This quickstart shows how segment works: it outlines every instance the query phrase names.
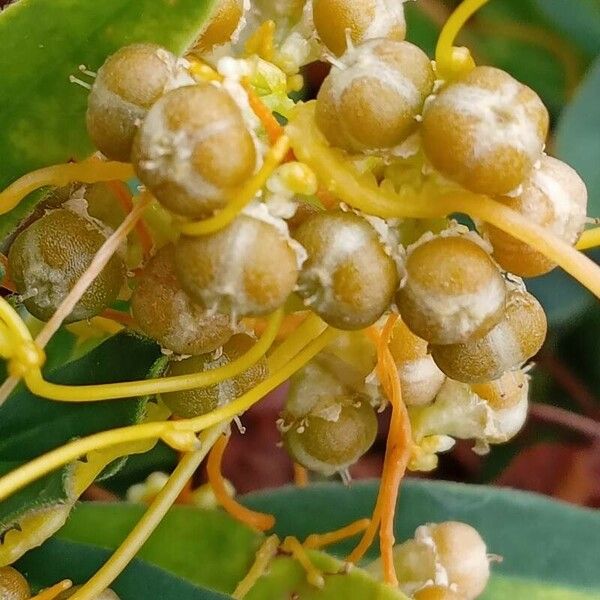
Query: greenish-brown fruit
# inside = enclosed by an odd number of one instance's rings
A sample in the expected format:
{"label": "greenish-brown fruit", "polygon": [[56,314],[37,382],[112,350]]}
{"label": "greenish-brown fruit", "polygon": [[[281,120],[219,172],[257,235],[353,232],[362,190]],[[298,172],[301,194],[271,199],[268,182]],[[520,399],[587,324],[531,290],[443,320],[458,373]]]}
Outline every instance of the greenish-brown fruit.
{"label": "greenish-brown fruit", "polygon": [[28,600],[31,596],[30,588],[26,579],[14,568],[8,566],[0,568],[0,600]]}
{"label": "greenish-brown fruit", "polygon": [[[207,413],[230,402],[253,388],[268,376],[267,360],[263,358],[245,371],[232,378],[217,384],[185,391],[172,392],[162,395],[162,400],[173,413],[180,417],[191,418]],[[179,361],[172,361],[169,365],[167,374],[172,376],[193,374],[212,370],[229,364],[250,350],[256,342],[253,338],[245,334],[236,334],[224,345],[221,352],[192,357]]]}
{"label": "greenish-brown fruit", "polygon": [[390,305],[399,282],[396,264],[375,230],[369,222],[355,213],[337,211],[317,213],[307,219],[294,233],[294,237],[306,250],[308,257],[302,268],[298,281],[298,293],[309,307],[329,324],[340,329],[353,330],[362,329],[374,323]]}
{"label": "greenish-brown fruit", "polygon": [[159,342],[163,347],[179,354],[199,355],[214,351],[228,341],[233,334],[230,316],[219,313],[208,312],[203,307],[195,303],[182,288],[175,272],[174,257],[174,247],[169,245],[162,248],[147,264],[136,279],[136,286],[131,298],[131,308],[134,319],[145,334]]}
{"label": "greenish-brown fruit", "polygon": [[[11,247],[8,258],[9,272],[28,311],[40,320],[47,321],[60,305],[71,289],[89,266],[94,257],[106,240],[106,235],[96,223],[66,209],[58,209],[50,212],[32,224],[17,237]],[[88,319],[100,313],[117,298],[125,277],[125,267],[122,259],[115,254],[80,299],[65,322],[73,322]]]}

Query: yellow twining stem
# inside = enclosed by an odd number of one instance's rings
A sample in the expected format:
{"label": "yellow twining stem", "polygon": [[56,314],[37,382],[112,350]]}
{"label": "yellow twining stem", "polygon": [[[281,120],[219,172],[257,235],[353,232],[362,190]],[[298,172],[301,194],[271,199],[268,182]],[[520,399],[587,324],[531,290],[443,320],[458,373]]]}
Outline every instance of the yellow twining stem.
{"label": "yellow twining stem", "polygon": [[289,137],[282,135],[275,143],[266,155],[263,165],[255,175],[239,190],[233,194],[234,199],[223,209],[212,217],[201,221],[182,223],[179,226],[180,231],[187,235],[205,235],[221,230],[234,220],[244,208],[248,204],[255,198],[257,194],[265,185],[271,174],[284,159],[290,147]]}
{"label": "yellow twining stem", "polygon": [[[262,336],[250,350],[239,358],[220,368],[194,374],[119,383],[79,386],[60,385],[45,381],[40,369],[40,363],[27,363],[28,368],[24,376],[25,382],[30,390],[37,395],[53,400],[69,402],[87,402],[152,395],[175,391],[188,390],[213,385],[230,378],[246,370],[262,358],[271,346],[276,336],[283,317],[283,310],[278,310],[270,317],[266,328]],[[7,314],[12,316],[12,320],[17,324],[21,321],[14,310],[5,300],[0,298],[0,318]],[[21,344],[28,343],[26,338]],[[25,330],[26,335],[29,336],[29,331]],[[19,342],[14,343],[19,347]]]}
{"label": "yellow twining stem", "polygon": [[227,405],[220,407],[209,413],[192,419],[143,424],[110,430],[76,440],[36,458],[25,465],[14,470],[0,479],[0,501],[34,481],[92,451],[140,440],[163,439],[168,443],[171,435],[198,432],[232,418],[244,412],[300,369],[334,339],[338,332],[330,328],[299,351],[297,355],[282,368],[248,392]]}
{"label": "yellow twining stem", "polygon": [[489,0],[463,0],[445,24],[440,34],[435,53],[437,74],[439,78],[446,80],[453,79],[469,71],[475,66],[472,58],[467,48],[458,48],[454,47],[454,43],[457,36],[469,18]]}
{"label": "yellow twining stem", "polygon": [[295,560],[302,566],[306,573],[308,583],[318,588],[323,588],[325,584],[324,574],[315,567],[302,544],[294,537],[286,537],[280,547],[282,551],[290,553]]}
{"label": "yellow twining stem", "polygon": [[600,227],[595,228],[584,231],[579,240],[576,246],[579,250],[586,250],[594,248],[600,246]]}
{"label": "yellow twining stem", "polygon": [[418,194],[412,190],[397,193],[387,188],[377,186],[375,182],[361,176],[348,165],[343,153],[329,147],[314,121],[314,101],[297,108],[286,130],[296,156],[311,167],[321,182],[342,201],[354,208],[384,218],[437,218],[460,212],[465,213],[474,218],[488,222],[526,243],[555,262],[600,298],[600,268],[585,256],[556,236],[531,222],[512,209],[486,196],[471,193],[465,190],[447,192],[427,190]]}
{"label": "yellow twining stem", "polygon": [[200,437],[201,447],[198,451],[188,454],[183,457],[163,488],[156,497],[144,515],[127,537],[97,573],[71,597],[71,600],[93,600],[113,582],[127,566],[158,526],[202,461],[228,425],[228,421],[224,421],[204,432]]}
{"label": "yellow twining stem", "polygon": [[32,600],[53,600],[59,596],[63,592],[70,589],[73,585],[70,580],[64,580],[51,587],[41,591],[40,593],[35,596],[30,599]]}
{"label": "yellow twining stem", "polygon": [[321,534],[312,534],[307,537],[303,544],[306,549],[319,549],[339,542],[364,531],[369,527],[371,520],[367,518],[365,518],[353,522],[337,530]]}
{"label": "yellow twining stem", "polygon": [[0,193],[0,214],[6,213],[16,207],[23,198],[40,187],[49,186],[61,187],[73,182],[91,183],[115,180],[125,181],[135,176],[131,164],[109,161],[102,161],[93,157],[77,163],[61,164],[43,168],[29,173],[18,179]]}
{"label": "yellow twining stem", "polygon": [[296,355],[299,347],[302,347],[325,331],[327,325],[315,313],[311,313],[300,326],[278,345],[274,352],[268,358],[268,362],[269,372],[276,372],[280,369]]}
{"label": "yellow twining stem", "polygon": [[254,562],[250,569],[244,578],[240,581],[232,595],[235,600],[242,600],[254,586],[260,578],[264,575],[272,561],[276,556],[278,552],[280,541],[276,535],[269,536],[256,553],[256,557]]}

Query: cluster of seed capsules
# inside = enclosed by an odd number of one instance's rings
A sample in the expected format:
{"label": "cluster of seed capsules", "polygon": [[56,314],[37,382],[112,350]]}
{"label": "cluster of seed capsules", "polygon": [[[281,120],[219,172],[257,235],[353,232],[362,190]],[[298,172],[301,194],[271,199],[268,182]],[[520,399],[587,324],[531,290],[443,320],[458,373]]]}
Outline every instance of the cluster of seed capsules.
{"label": "cluster of seed capsules", "polygon": [[[174,356],[167,372],[180,375],[215,368],[238,358],[254,343],[244,318],[264,316],[281,307],[310,310],[344,334],[293,378],[280,426],[284,442],[295,461],[324,475],[345,470],[372,446],[377,430],[376,410],[383,402],[374,370],[376,350],[364,332],[393,310],[401,314],[390,341],[418,448],[411,466],[422,469],[434,468],[436,452],[450,448],[454,438],[475,438],[477,450],[511,438],[523,424],[527,407],[528,379],[524,365],[540,348],[547,332],[544,311],[519,278],[544,274],[555,266],[545,257],[509,235],[482,223],[473,231],[451,221],[384,220],[340,206],[326,210],[314,200],[319,184],[308,165],[292,160],[279,166],[252,204],[222,230],[203,236],[182,235],[159,248],[134,277],[129,301],[136,326]],[[483,66],[450,83],[436,79],[435,65],[419,47],[406,41],[402,3],[381,1],[317,0],[250,9],[243,2],[224,1],[195,49],[221,76],[205,82],[191,76],[188,61],[147,43],[123,47],[101,66],[89,97],[87,122],[91,139],[107,158],[132,163],[142,183],[175,218],[203,219],[222,209],[261,165],[268,146],[263,128],[251,110],[238,74],[247,72],[249,60],[236,57],[231,37],[267,10],[280,22],[285,16],[287,57],[271,67],[291,76],[318,51],[334,64],[316,96],[315,122],[329,144],[346,154],[348,162],[392,183],[406,173],[427,180],[490,195],[574,245],[586,224],[586,187],[571,167],[543,153],[549,116],[537,94],[499,69]],[[46,213],[16,237],[9,254],[9,272],[30,313],[47,321],[115,225],[114,199],[104,183],[55,190],[46,200]],[[228,402],[268,377],[265,360],[233,379],[208,388],[165,394],[161,400],[179,417],[194,417]],[[124,293],[126,255],[115,254],[69,316],[72,321],[91,318]]]}
{"label": "cluster of seed capsules", "polygon": [[[127,254],[115,254],[69,316],[72,321],[91,318],[125,294],[137,327],[172,355],[167,374],[187,374],[217,368],[241,356],[254,342],[247,320],[265,316],[284,306],[289,312],[309,310],[343,333],[293,378],[279,425],[285,446],[295,462],[324,475],[347,471],[375,442],[378,411],[386,404],[375,371],[377,351],[367,332],[392,313],[400,313],[389,343],[410,415],[415,447],[410,467],[423,470],[435,468],[438,452],[449,449],[457,438],[474,439],[477,452],[512,438],[523,425],[527,412],[528,380],[526,364],[542,347],[547,327],[544,311],[520,278],[544,274],[556,266],[544,256],[508,234],[480,222],[473,231],[450,220],[381,219],[338,204],[325,208],[318,199],[319,182],[307,164],[292,160],[279,165],[255,200],[224,228],[206,235],[166,235],[153,255],[126,286]],[[99,70],[90,94],[87,116],[88,132],[100,152],[109,159],[132,163],[140,181],[174,220],[202,220],[224,209],[264,162],[269,136],[252,110],[241,79],[276,71],[290,82],[306,64],[324,56],[333,65],[316,96],[314,120],[326,143],[344,156],[349,165],[392,187],[406,182],[489,195],[573,245],[586,224],[587,189],[572,167],[544,153],[550,117],[537,94],[502,70],[481,65],[453,81],[439,80],[434,64],[420,48],[407,41],[402,2],[395,0],[325,0],[247,3],[241,0],[223,0],[193,52],[214,69],[215,76],[203,81],[190,70],[190,62],[151,44],[130,45],[114,53]],[[90,262],[114,224],[114,200],[104,183],[55,190],[46,200],[46,213],[16,237],[9,254],[9,272],[29,312],[46,321]],[[164,394],[161,400],[178,418],[202,415],[248,391],[269,375],[264,358],[239,376],[207,388]],[[256,26],[269,18],[278,24],[273,62],[242,55],[240,49],[252,47]]]}

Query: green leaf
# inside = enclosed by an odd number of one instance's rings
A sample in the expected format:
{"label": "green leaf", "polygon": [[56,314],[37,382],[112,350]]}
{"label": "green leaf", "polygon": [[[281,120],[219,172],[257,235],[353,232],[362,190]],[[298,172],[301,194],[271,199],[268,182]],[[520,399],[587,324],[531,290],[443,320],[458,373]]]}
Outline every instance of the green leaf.
{"label": "green leaf", "polygon": [[[399,500],[395,534],[397,541],[412,537],[417,526],[427,522],[457,520],[472,524],[483,535],[490,552],[503,556],[503,563],[494,565],[491,589],[484,597],[488,600],[531,600],[530,590],[545,586],[557,598],[598,598],[600,594],[600,570],[596,567],[600,549],[600,513],[552,501],[542,496],[505,489],[441,482],[409,480],[403,484]],[[272,512],[277,518],[277,533],[281,535],[296,535],[302,539],[311,532],[322,532],[340,527],[353,520],[369,516],[375,501],[378,486],[375,482],[355,482],[349,489],[334,483],[317,484],[305,489],[289,488],[245,496],[245,503],[254,509]],[[344,556],[351,550],[354,541],[333,547],[334,554]],[[503,595],[511,581],[515,594]],[[561,588],[573,596],[556,596]],[[372,546],[369,556],[375,557],[378,549]]]}
{"label": "green leaf", "polygon": [[[255,555],[264,537],[233,520],[221,511],[202,511],[192,507],[173,507],[140,552],[139,557],[200,586],[228,593],[232,593],[237,584],[246,574],[255,559]],[[381,585],[360,569],[354,570],[350,575],[342,574],[343,563],[321,552],[312,553],[313,562],[327,573],[325,589],[319,591],[306,583],[306,574],[298,563],[288,558],[277,558],[269,569],[269,573],[253,589],[246,599],[286,598],[294,590],[304,600],[333,600],[352,593],[362,600],[406,600],[402,594]],[[146,510],[142,506],[123,504],[94,504],[82,503],[75,509],[66,525],[59,533],[59,537],[109,548],[116,548]]]}
{"label": "green leaf", "polygon": [[596,56],[600,51],[600,3],[596,0],[535,0],[540,11],[555,24],[558,29],[568,35],[571,40],[592,56]]}
{"label": "green leaf", "polygon": [[[78,67],[84,63],[90,70],[97,70],[108,56],[121,46],[134,42],[152,42],[160,44],[177,53],[181,53],[194,41],[212,10],[214,0],[106,0],[96,2],[89,0],[21,0],[0,13],[0,131],[0,190],[29,171],[48,165],[87,157],[93,150],[85,126],[87,90],[69,81],[69,75],[81,76]],[[39,198],[37,194],[9,213],[0,217],[0,240],[31,212]]]}
{"label": "green leaf", "polygon": [[[109,551],[94,546],[53,539],[45,543],[41,548],[31,551],[17,563],[16,567],[27,576],[30,583],[35,590],[52,585],[64,579],[71,579],[76,584],[83,584],[95,573],[110,556]],[[213,591],[203,590],[168,572],[139,559],[135,559],[111,586],[122,600],[222,600],[228,597]],[[194,557],[200,564],[202,557]]]}
{"label": "green leaf", "polygon": [[[399,502],[395,534],[398,541],[412,537],[417,526],[427,522],[458,520],[472,524],[482,533],[490,552],[503,556],[503,563],[493,565],[493,577],[484,599],[489,600],[534,600],[541,598],[568,600],[597,599],[600,594],[600,573],[596,566],[600,545],[600,515],[595,512],[558,503],[540,496],[504,489],[439,482],[408,480],[403,485]],[[230,593],[251,563],[257,546],[263,538],[234,523],[221,512],[205,512],[185,507],[174,507],[141,552],[140,557],[198,584]],[[358,482],[348,488],[334,483],[315,484],[305,489],[291,487],[245,496],[242,502],[255,509],[274,513],[277,518],[276,533],[281,536],[294,535],[303,540],[309,533],[329,531],[370,515],[377,493],[377,482]],[[115,548],[142,514],[142,507],[118,504],[81,504],[58,535],[73,540]],[[278,560],[250,598],[279,598],[290,583],[304,581],[301,571],[286,560]],[[331,548],[336,557],[344,557],[356,543],[356,539]],[[344,588],[336,595],[315,598],[354,597]],[[375,558],[378,549],[373,546],[367,558]],[[352,589],[371,584],[354,582]],[[332,559],[319,555],[316,560],[328,562]]]}
{"label": "green leaf", "polygon": [[598,133],[600,129],[600,103],[598,99],[600,95],[600,56],[591,67],[586,77],[570,105],[566,108],[558,125],[556,145],[558,157],[564,160],[577,170],[587,185],[589,197],[588,214],[592,216],[600,216],[600,170],[598,166],[600,162],[600,137]]}
{"label": "green leaf", "polygon": [[[204,511],[188,507],[176,506],[170,510],[155,532],[141,550],[138,556],[198,585],[230,593],[244,576],[253,562],[256,551],[262,542],[262,536],[234,521],[221,511]],[[96,504],[82,503],[76,507],[66,525],[59,533],[60,537],[79,542],[93,544],[107,548],[116,548],[142,516],[145,507],[129,504]]]}
{"label": "green leaf", "polygon": [[[53,402],[34,395],[21,384],[0,409],[0,476],[34,458],[75,438],[105,430],[137,423],[144,417],[146,398],[140,398],[84,404]],[[87,355],[52,372],[46,377],[53,382],[75,385],[142,379],[146,377],[160,356],[160,349],[155,343],[130,333],[122,333],[109,339]],[[6,535],[5,543],[0,548],[0,563],[20,536],[14,532],[6,532],[16,527],[24,528],[24,520],[34,516],[36,512],[72,502],[74,480],[78,472],[72,464],[38,480],[0,503],[0,536]]]}

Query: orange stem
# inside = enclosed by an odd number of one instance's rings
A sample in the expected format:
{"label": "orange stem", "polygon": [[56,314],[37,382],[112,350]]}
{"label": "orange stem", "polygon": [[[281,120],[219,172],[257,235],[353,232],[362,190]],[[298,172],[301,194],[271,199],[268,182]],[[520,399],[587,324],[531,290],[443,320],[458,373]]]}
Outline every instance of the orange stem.
{"label": "orange stem", "polygon": [[306,487],[309,483],[308,471],[302,466],[296,463],[293,464],[294,474],[294,482],[297,487],[302,488]]}
{"label": "orange stem", "polygon": [[100,315],[100,316],[114,321],[128,327],[135,325],[134,319],[128,313],[110,308],[106,308]]}
{"label": "orange stem", "polygon": [[[400,383],[396,367],[388,345],[398,315],[390,315],[381,333],[377,338],[377,352],[378,356],[377,371],[382,386],[392,405],[392,412],[389,432],[387,437],[386,452],[378,497],[371,521],[360,542],[347,559],[352,563],[360,560],[373,542],[378,529],[380,529],[380,548],[383,564],[384,578],[387,583],[394,585],[398,583],[393,562],[393,551],[394,539],[393,530],[395,510],[399,487],[409,462],[412,437],[407,411],[402,401]],[[367,332],[372,337],[376,336],[375,330],[371,329]]]}
{"label": "orange stem", "polygon": [[220,505],[234,518],[260,531],[265,531],[272,528],[275,523],[275,519],[273,515],[266,514],[253,511],[245,507],[240,504],[228,494],[221,470],[222,459],[229,440],[229,435],[222,435],[213,447],[208,458],[207,467],[208,480]]}
{"label": "orange stem", "polygon": [[[133,208],[132,194],[125,183],[117,180],[105,182],[109,188],[120,203],[126,214],[130,213]],[[135,229],[141,244],[144,257],[147,258],[151,255],[154,245],[152,237],[143,219],[140,219],[136,224]]]}
{"label": "orange stem", "polygon": [[0,253],[0,262],[3,268],[4,272],[4,276],[0,283],[1,287],[2,287],[12,292],[16,292],[16,287],[14,283],[10,278],[8,274],[8,259],[4,254]]}

